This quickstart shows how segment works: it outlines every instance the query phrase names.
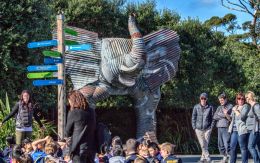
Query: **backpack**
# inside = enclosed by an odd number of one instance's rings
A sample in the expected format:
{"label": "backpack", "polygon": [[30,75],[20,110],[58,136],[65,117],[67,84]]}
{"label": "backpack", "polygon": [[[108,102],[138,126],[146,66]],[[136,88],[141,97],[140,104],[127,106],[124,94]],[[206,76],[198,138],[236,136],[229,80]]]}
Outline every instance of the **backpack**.
{"label": "backpack", "polygon": [[96,147],[97,153],[101,154],[101,148],[105,145],[110,145],[111,141],[111,133],[108,127],[106,127],[108,126],[104,124],[100,122],[98,124],[97,122],[95,134],[96,136]]}
{"label": "backpack", "polygon": [[36,151],[31,154],[31,155],[33,159],[34,163],[44,163],[45,161],[45,157],[48,155],[44,152],[39,150],[36,150]]}

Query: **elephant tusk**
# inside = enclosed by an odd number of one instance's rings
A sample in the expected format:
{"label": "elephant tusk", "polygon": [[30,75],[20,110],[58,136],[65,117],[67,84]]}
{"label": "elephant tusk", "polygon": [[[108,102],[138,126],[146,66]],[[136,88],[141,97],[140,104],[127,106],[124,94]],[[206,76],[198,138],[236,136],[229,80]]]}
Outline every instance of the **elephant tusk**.
{"label": "elephant tusk", "polygon": [[132,73],[136,71],[137,69],[142,67],[142,64],[143,66],[145,62],[143,61],[145,60],[140,60],[140,62],[139,62],[133,66],[132,67],[128,67],[124,65],[122,65],[120,66],[120,70],[127,73]]}
{"label": "elephant tusk", "polygon": [[136,84],[134,83],[136,83],[134,78],[127,77],[129,78],[123,77],[120,73],[118,80],[119,78],[119,82],[124,85],[130,87],[134,85]]}

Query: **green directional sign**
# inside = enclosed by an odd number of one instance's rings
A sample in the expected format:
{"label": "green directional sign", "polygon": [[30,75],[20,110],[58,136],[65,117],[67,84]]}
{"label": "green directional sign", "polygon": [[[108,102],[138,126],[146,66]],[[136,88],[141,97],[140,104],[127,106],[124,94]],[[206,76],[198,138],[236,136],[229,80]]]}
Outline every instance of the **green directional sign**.
{"label": "green directional sign", "polygon": [[31,79],[44,78],[48,78],[57,77],[57,75],[58,77],[57,72],[40,72],[38,73],[29,73],[27,74],[27,78]]}
{"label": "green directional sign", "polygon": [[45,50],[47,51],[43,51],[43,55],[47,57],[61,57],[61,53],[56,51],[49,51]]}
{"label": "green directional sign", "polygon": [[79,43],[75,41],[69,40],[65,40],[65,45],[78,45]]}
{"label": "green directional sign", "polygon": [[78,36],[78,32],[74,30],[69,28],[65,28],[64,32],[71,35],[76,36]]}

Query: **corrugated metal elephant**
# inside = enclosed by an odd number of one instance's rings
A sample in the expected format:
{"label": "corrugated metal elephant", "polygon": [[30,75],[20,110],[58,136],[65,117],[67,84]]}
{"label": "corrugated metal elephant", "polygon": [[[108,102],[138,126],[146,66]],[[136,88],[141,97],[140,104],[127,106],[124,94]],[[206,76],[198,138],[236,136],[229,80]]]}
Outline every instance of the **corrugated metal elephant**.
{"label": "corrugated metal elephant", "polygon": [[160,98],[160,86],[164,83],[172,79],[178,69],[178,61],[180,57],[180,48],[178,43],[179,38],[176,32],[168,29],[162,29],[152,33],[143,37],[136,25],[135,18],[136,17],[129,15],[128,26],[131,37],[131,39],[117,38],[107,38],[99,39],[96,33],[73,27],[72,28],[82,34],[77,37],[66,35],[66,38],[72,40],[81,37],[82,43],[91,43],[93,46],[93,50],[86,52],[71,52],[66,55],[65,60],[66,72],[70,77],[74,87],[74,89],[79,89],[93,106],[97,102],[106,98],[111,95],[128,95],[134,99],[134,105],[136,113],[137,125],[137,137],[143,136],[146,131],[156,131],[156,116],[155,112]]}

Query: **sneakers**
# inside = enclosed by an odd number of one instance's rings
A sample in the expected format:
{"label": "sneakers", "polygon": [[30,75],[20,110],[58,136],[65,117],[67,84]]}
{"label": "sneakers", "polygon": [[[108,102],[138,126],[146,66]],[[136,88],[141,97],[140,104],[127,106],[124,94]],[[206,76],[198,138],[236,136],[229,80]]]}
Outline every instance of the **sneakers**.
{"label": "sneakers", "polygon": [[208,157],[205,159],[207,163],[210,163],[211,162],[211,158],[209,157]]}
{"label": "sneakers", "polygon": [[221,162],[223,163],[227,163],[228,161],[228,157],[227,156],[223,156],[223,158]]}
{"label": "sneakers", "polygon": [[201,157],[199,161],[200,163],[204,163],[205,159],[206,161],[205,157]]}
{"label": "sneakers", "polygon": [[204,163],[210,163],[211,161],[210,157],[206,158],[201,158],[199,162]]}

